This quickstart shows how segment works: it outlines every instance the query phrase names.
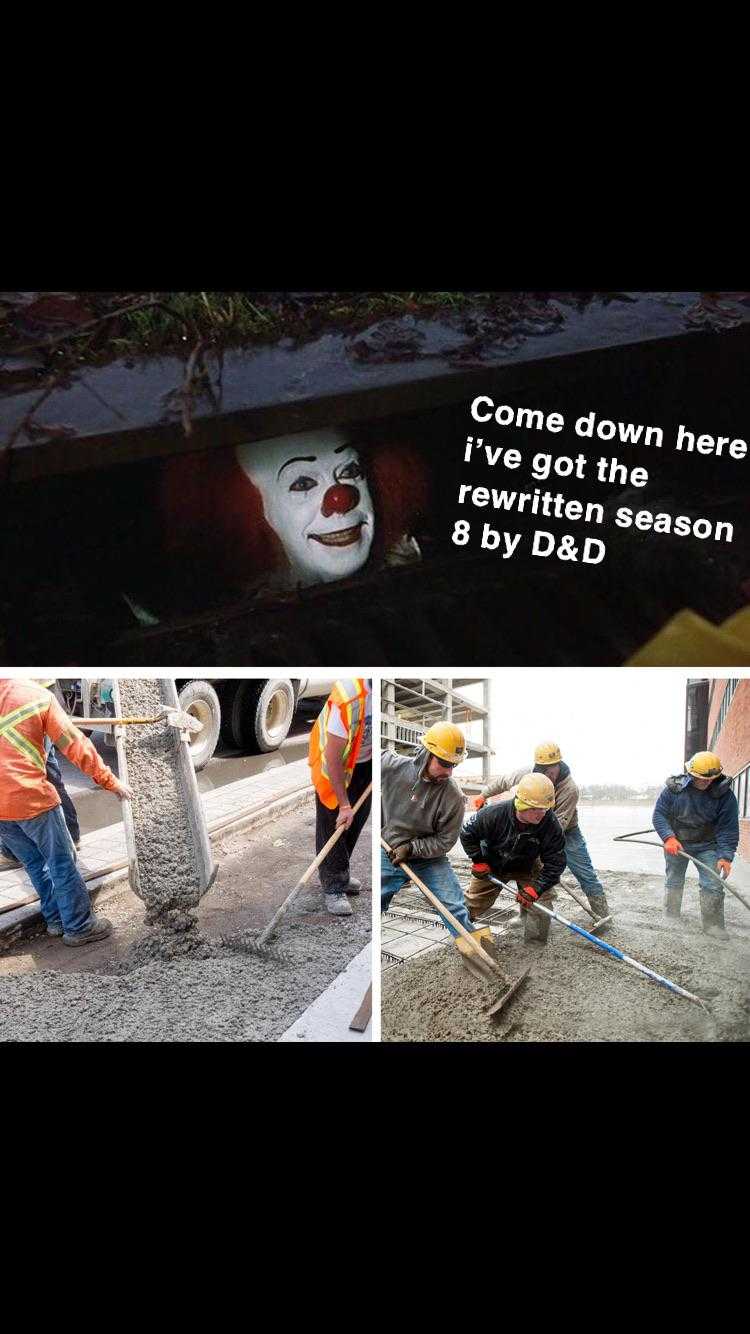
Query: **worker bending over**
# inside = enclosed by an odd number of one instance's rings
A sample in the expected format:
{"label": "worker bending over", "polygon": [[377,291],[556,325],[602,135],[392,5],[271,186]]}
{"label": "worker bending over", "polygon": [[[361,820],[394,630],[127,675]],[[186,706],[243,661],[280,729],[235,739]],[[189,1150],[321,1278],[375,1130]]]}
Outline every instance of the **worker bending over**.
{"label": "worker bending over", "polygon": [[[404,861],[476,940],[492,936],[488,928],[473,931],[460,883],[446,855],[457,842],[464,813],[464,796],[452,777],[453,769],[465,759],[465,741],[463,731],[453,723],[435,723],[423,736],[421,746],[414,757],[406,757],[384,750],[381,756],[381,833],[392,850],[388,855],[381,848],[381,911],[385,912],[399,889],[409,882],[399,865]],[[471,949],[450,922],[442,918],[462,954]]]}
{"label": "worker bending over", "polygon": [[669,777],[657,800],[652,817],[653,826],[664,844],[666,869],[665,884],[665,913],[668,918],[679,919],[688,861],[679,851],[687,852],[698,861],[700,911],[703,930],[709,935],[725,939],[727,935],[724,923],[724,890],[715,877],[728,878],[739,841],[738,802],[718,755],[702,750],[685,763],[685,773]]}
{"label": "worker bending over", "polygon": [[543,914],[527,911],[534,900],[551,907],[553,888],[565,868],[565,835],[554,812],[555,790],[552,781],[545,774],[529,772],[520,778],[515,797],[496,803],[485,805],[468,819],[461,830],[461,842],[472,863],[472,876],[466,898],[472,921],[494,905],[499,890],[486,879],[490,874],[505,881],[510,875],[516,882],[524,929],[524,940],[546,943],[551,920]]}
{"label": "worker bending over", "polygon": [[76,866],[75,852],[62,812],[60,797],[46,774],[45,738],[100,786],[121,798],[133,796],[130,787],[119,781],[101,759],[92,743],[79,731],[49,691],[30,681],[0,679],[0,841],[22,864],[37,892],[49,936],[61,936],[66,946],[85,945],[111,934],[111,923],[93,914],[88,890]]}
{"label": "worker bending over", "polygon": [[[553,783],[555,796],[555,815],[565,835],[565,854],[567,868],[578,882],[585,893],[594,916],[601,918],[611,915],[604,890],[594,869],[584,836],[579,825],[577,808],[579,797],[579,789],[572,776],[568,765],[563,762],[560,747],[551,741],[537,745],[534,756],[535,764],[532,772],[544,774]],[[473,799],[474,809],[480,809],[490,797],[514,789],[528,769],[520,768],[491,780],[478,796]]]}
{"label": "worker bending over", "polygon": [[372,798],[368,796],[355,815],[352,808],[371,781],[372,729],[371,682],[362,678],[337,680],[313,727],[310,738],[308,760],[316,793],[316,853],[320,852],[337,828],[344,824],[345,831],[320,865],[319,873],[328,911],[335,915],[353,915],[347,896],[360,894],[361,882],[350,874],[350,859],[370,812]]}

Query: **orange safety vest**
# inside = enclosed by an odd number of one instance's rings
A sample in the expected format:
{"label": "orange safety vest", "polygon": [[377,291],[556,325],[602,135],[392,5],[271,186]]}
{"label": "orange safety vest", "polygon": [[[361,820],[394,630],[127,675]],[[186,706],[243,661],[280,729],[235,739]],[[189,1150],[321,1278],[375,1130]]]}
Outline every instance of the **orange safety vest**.
{"label": "orange safety vest", "polygon": [[117,780],[109,767],[104,764],[94,746],[77,728],[49,691],[29,681],[0,679],[0,820],[28,820],[59,805],[60,799],[55,788],[46,778],[45,734],[75,764],[101,786],[113,791],[117,789]]}
{"label": "orange safety vest", "polygon": [[310,737],[308,762],[311,768],[313,784],[322,803],[329,809],[335,809],[339,803],[331,783],[326,758],[326,747],[328,736],[328,723],[331,711],[334,707],[338,708],[348,735],[342,755],[345,786],[349,786],[361,747],[366,725],[366,705],[370,689],[364,677],[337,681],[314,725]]}

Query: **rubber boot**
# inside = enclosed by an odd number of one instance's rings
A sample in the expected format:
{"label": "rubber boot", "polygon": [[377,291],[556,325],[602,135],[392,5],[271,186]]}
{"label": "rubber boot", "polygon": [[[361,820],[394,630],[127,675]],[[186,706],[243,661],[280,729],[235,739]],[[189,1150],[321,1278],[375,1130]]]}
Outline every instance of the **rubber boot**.
{"label": "rubber boot", "polygon": [[664,911],[665,918],[676,920],[680,918],[683,893],[683,887],[672,888],[665,888]]}
{"label": "rubber boot", "polygon": [[606,917],[611,915],[611,911],[606,898],[606,896],[603,892],[596,895],[586,895],[591,910],[595,917],[600,918]]}
{"label": "rubber boot", "polygon": [[326,908],[329,913],[333,915],[344,916],[350,916],[354,914],[351,906],[345,893],[325,893],[324,898]]}
{"label": "rubber boot", "polygon": [[[544,914],[537,912],[532,909],[524,909],[521,914],[524,921],[524,943],[533,943],[546,944],[552,920]],[[539,901],[544,907],[552,908],[552,894],[548,892],[539,896]]]}
{"label": "rubber boot", "polygon": [[725,928],[724,919],[724,902],[723,895],[715,894],[701,891],[699,896],[703,932],[713,938],[722,939],[728,939],[728,934]]}

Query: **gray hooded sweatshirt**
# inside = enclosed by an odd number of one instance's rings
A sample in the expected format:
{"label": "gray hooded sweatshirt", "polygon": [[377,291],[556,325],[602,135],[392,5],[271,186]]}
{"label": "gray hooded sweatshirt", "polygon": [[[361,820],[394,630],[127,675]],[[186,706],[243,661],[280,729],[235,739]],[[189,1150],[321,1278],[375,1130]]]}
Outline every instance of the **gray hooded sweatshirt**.
{"label": "gray hooded sweatshirt", "polygon": [[435,860],[444,855],[456,844],[465,813],[464,796],[453,779],[435,783],[424,775],[431,755],[426,749],[421,748],[413,758],[398,755],[390,751],[383,751],[381,758],[381,833],[392,848],[407,842],[412,844],[412,855],[414,859]]}

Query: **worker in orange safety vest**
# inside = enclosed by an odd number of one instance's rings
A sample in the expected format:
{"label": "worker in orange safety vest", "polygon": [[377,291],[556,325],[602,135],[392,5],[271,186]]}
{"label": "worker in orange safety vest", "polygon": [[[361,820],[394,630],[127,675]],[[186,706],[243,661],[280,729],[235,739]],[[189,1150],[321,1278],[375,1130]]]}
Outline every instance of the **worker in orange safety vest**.
{"label": "worker in orange safety vest", "polygon": [[21,862],[38,894],[48,935],[61,937],[65,945],[76,946],[90,943],[111,934],[111,924],[93,913],[88,891],[76,864],[75,851],[65,822],[58,793],[46,775],[45,736],[72,762],[99,785],[122,799],[133,795],[129,786],[119,781],[102,760],[92,743],[77,729],[50,691],[29,680],[0,679],[0,842]]}
{"label": "worker in orange safety vest", "polygon": [[309,761],[313,785],[316,790],[316,852],[320,852],[335,830],[343,824],[346,830],[321,864],[319,873],[327,910],[334,915],[353,915],[347,896],[360,894],[361,882],[350,875],[350,861],[360,833],[370,813],[371,801],[369,795],[355,815],[351,809],[372,779],[372,710],[371,683],[362,677],[337,681],[312,729],[309,746]]}

